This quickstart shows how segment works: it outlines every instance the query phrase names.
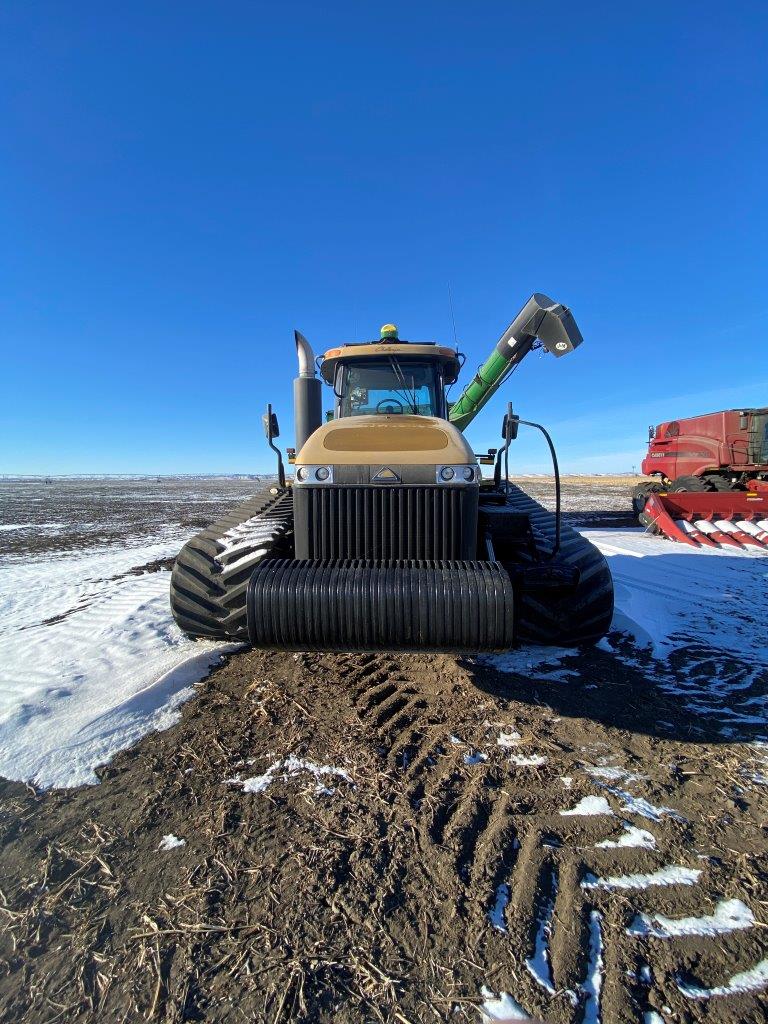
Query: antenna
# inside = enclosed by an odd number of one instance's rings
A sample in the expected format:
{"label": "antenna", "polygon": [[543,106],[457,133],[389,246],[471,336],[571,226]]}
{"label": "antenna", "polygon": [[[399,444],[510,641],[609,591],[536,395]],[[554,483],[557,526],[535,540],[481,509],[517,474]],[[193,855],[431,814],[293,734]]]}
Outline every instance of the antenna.
{"label": "antenna", "polygon": [[450,282],[447,282],[447,287],[450,311],[453,328],[453,332],[455,347],[458,348],[457,332],[451,291]]}

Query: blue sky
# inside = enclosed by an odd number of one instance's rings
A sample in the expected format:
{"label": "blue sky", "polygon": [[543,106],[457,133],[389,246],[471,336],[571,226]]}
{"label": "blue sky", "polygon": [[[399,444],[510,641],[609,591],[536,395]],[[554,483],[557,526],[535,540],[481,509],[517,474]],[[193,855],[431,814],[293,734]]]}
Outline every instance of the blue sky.
{"label": "blue sky", "polygon": [[[404,337],[452,342],[448,281],[468,372],[481,362],[532,290],[571,305],[585,343],[568,359],[532,355],[467,433],[477,449],[495,444],[505,402],[551,426],[566,470],[619,472],[641,462],[648,423],[729,406],[768,404],[766,229],[766,7],[764,3],[323,3],[31,3],[6,3],[0,12],[0,472],[256,472],[273,466],[260,429],[260,412],[272,400],[290,445],[294,326],[320,350],[338,341],[374,336],[381,322],[396,320]],[[544,443],[520,437],[513,459],[518,470],[546,470]]]}

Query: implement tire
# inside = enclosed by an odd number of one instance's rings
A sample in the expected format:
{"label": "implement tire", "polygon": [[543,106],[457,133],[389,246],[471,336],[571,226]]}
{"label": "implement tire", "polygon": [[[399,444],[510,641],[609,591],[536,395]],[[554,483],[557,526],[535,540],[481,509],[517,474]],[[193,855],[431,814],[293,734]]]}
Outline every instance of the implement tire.
{"label": "implement tire", "polygon": [[632,505],[635,516],[639,519],[643,512],[646,503],[651,493],[660,491],[662,487],[660,483],[653,481],[641,483],[634,488],[632,494]]}
{"label": "implement tire", "polygon": [[255,566],[265,558],[293,556],[293,517],[291,492],[283,490],[275,494],[266,489],[209,527],[196,535],[184,546],[177,557],[171,577],[170,595],[171,607],[175,621],[188,637],[247,641],[246,596],[248,582]]}
{"label": "implement tire", "polygon": [[716,489],[710,486],[705,478],[691,475],[684,475],[673,480],[668,489],[669,493],[684,492],[703,492]]}

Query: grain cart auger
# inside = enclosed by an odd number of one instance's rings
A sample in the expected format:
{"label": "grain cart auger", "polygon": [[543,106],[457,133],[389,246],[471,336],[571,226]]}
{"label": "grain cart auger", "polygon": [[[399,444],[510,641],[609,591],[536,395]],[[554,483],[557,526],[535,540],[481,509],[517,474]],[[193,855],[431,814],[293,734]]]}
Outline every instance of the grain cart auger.
{"label": "grain cart auger", "polygon": [[[188,542],[178,556],[172,576],[171,603],[177,623],[190,636],[233,638],[266,648],[345,651],[402,650],[468,652],[505,650],[520,642],[566,645],[596,642],[609,628],[613,606],[612,580],[604,559],[596,548],[512,484],[502,469],[521,420],[509,408],[504,420],[502,449],[475,457],[462,432],[530,350],[542,346],[557,357],[573,350],[583,340],[569,309],[537,293],[531,297],[455,404],[447,403],[446,388],[456,381],[463,361],[456,350],[435,344],[401,342],[395,325],[384,325],[380,340],[333,347],[318,362],[321,379],[334,390],[334,410],[323,423],[316,360],[307,339],[295,333],[300,373],[294,384],[295,426],[294,480],[286,484],[279,452],[279,482]],[[279,429],[270,408],[264,422],[267,439],[272,448]],[[494,480],[482,480],[478,460],[494,464]]]}

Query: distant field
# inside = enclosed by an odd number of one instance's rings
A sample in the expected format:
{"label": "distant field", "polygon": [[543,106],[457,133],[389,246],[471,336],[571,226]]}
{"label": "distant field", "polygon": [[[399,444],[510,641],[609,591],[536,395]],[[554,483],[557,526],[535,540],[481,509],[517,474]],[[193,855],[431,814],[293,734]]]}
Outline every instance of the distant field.
{"label": "distant field", "polygon": [[[578,482],[588,485],[602,485],[608,488],[619,487],[632,488],[645,481],[649,481],[653,478],[638,474],[561,474],[561,481]],[[524,474],[522,475],[515,475],[514,479],[523,482],[545,479],[553,479],[552,474],[541,475],[537,474]]]}

